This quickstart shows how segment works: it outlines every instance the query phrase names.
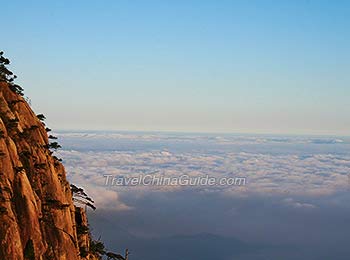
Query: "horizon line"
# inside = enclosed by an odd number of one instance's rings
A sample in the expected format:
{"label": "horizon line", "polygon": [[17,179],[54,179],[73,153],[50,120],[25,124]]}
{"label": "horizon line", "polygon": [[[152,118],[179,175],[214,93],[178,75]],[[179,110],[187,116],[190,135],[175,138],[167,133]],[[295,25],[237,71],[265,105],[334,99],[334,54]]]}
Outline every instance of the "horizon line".
{"label": "horizon line", "polygon": [[168,134],[189,134],[212,135],[249,135],[270,136],[301,136],[324,137],[342,137],[349,138],[350,135],[339,134],[323,133],[325,134],[319,133],[283,133],[261,132],[235,132],[221,131],[223,132],[217,131],[192,131],[170,130],[136,130],[114,129],[64,129],[60,128],[62,129],[52,130],[52,131],[57,133],[62,132],[68,132],[75,133],[80,132],[84,133],[89,132],[103,132],[116,133],[120,132],[125,133],[156,133],[163,134],[161,133]]}

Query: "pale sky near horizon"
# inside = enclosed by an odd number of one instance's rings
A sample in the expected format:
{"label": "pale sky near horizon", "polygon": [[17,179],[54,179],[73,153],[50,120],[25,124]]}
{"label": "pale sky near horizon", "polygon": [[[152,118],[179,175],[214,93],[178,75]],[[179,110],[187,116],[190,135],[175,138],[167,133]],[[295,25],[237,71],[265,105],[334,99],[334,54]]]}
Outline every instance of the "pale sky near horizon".
{"label": "pale sky near horizon", "polygon": [[350,1],[216,1],[212,0],[146,1],[14,1],[1,2],[1,18],[3,22],[0,47],[12,61],[11,69],[18,75],[18,82],[25,88],[25,94],[31,98],[33,107],[37,113],[45,113],[50,128],[59,129],[151,130],[209,132],[349,135],[350,129],[350,51]]}

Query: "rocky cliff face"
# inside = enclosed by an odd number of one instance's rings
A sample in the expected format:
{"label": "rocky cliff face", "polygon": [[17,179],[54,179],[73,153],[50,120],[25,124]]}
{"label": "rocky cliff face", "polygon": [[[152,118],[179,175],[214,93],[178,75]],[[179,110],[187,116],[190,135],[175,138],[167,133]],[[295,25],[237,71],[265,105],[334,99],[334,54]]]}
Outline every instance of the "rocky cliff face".
{"label": "rocky cliff face", "polygon": [[75,207],[72,201],[70,186],[66,179],[65,169],[58,159],[52,153],[49,148],[49,142],[47,130],[44,125],[34,113],[26,101],[18,94],[10,89],[8,83],[0,81],[0,259],[12,260],[57,259],[64,260],[87,259],[100,259],[89,252],[89,245],[90,237],[86,230],[87,220],[83,209]]}

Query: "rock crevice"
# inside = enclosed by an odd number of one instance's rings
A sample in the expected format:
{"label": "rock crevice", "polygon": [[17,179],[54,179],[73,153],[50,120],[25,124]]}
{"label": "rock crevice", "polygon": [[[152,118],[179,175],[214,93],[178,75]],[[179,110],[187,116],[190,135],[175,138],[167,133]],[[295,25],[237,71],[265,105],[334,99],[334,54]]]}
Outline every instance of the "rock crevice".
{"label": "rock crevice", "polygon": [[38,118],[24,98],[11,90],[10,85],[5,82],[0,82],[0,259],[14,260],[37,259],[55,259],[64,260],[87,259],[100,259],[89,252],[90,235],[86,229],[87,225],[87,220],[84,209],[74,207],[70,186],[67,180],[64,167],[58,159],[51,154],[46,125]]}

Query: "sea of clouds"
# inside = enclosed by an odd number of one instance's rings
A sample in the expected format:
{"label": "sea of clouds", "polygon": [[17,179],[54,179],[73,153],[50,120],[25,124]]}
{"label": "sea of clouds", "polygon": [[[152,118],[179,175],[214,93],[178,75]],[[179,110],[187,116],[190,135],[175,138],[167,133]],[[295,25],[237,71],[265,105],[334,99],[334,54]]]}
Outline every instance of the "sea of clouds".
{"label": "sea of clouds", "polygon": [[[118,193],[137,192],[141,193],[158,191],[167,192],[186,189],[193,189],[199,192],[217,192],[231,196],[247,196],[251,194],[269,195],[273,194],[291,196],[319,196],[332,194],[350,189],[350,145],[347,139],[323,137],[288,137],[246,136],[231,136],[197,135],[125,133],[100,133],[61,133],[57,134],[65,148],[58,153],[64,160],[70,182],[89,188],[89,192],[95,197],[97,206],[111,208],[113,204],[118,209],[128,209],[126,204],[118,200]],[[106,174],[118,177],[129,176],[137,176],[141,174],[155,174],[159,176],[171,177],[185,175],[192,177],[209,175],[216,178],[225,177],[246,177],[246,186],[217,186],[213,187],[199,186],[184,187],[180,186],[165,186],[105,187]]]}
{"label": "sea of clouds", "polygon": [[[238,238],[248,242],[309,246],[321,248],[326,244],[341,254],[343,249],[342,241],[349,238],[349,234],[343,228],[350,228],[345,215],[350,212],[349,202],[350,180],[350,139],[345,137],[327,137],[299,136],[184,134],[168,133],[91,132],[58,132],[57,135],[63,148],[56,154],[63,158],[69,181],[84,188],[94,199],[99,213],[92,213],[92,221],[96,220],[97,232],[105,232],[113,226],[125,239],[118,239],[110,234],[114,241],[122,245],[127,236],[136,245],[139,238],[158,237],[173,235],[207,233]],[[105,174],[120,177],[140,176],[138,175],[154,174],[165,177],[171,177],[185,175],[192,177],[208,175],[215,178],[228,177],[246,177],[246,185],[238,186],[225,185],[221,186],[106,186]],[[312,259],[309,254],[305,259]]]}

